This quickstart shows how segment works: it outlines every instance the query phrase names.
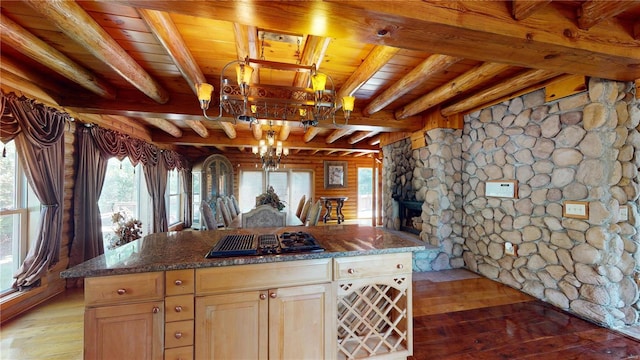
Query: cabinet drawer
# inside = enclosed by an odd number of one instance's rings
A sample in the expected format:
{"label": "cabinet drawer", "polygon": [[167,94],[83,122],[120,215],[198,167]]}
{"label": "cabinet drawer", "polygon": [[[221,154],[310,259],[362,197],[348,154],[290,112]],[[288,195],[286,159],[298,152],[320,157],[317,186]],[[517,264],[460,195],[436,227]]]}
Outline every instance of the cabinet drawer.
{"label": "cabinet drawer", "polygon": [[168,322],[185,320],[194,319],[194,298],[192,294],[187,295],[171,296],[165,298],[165,321]]}
{"label": "cabinet drawer", "polygon": [[194,269],[187,269],[181,270],[167,271],[165,277],[165,289],[167,296],[176,295],[189,294],[193,294],[194,290]]}
{"label": "cabinet drawer", "polygon": [[331,281],[331,259],[318,259],[259,264],[196,269],[196,295],[219,293],[233,291],[260,290],[269,288],[320,283]]}
{"label": "cabinet drawer", "polygon": [[167,349],[165,351],[164,360],[193,360],[193,346],[186,346],[182,347]]}
{"label": "cabinet drawer", "polygon": [[189,346],[193,345],[194,341],[194,320],[186,320],[188,321],[183,321],[167,323],[165,325],[165,348],[172,348],[176,347]]}
{"label": "cabinet drawer", "polygon": [[162,300],[164,296],[164,277],[162,272],[145,273],[85,278],[85,306],[89,306],[126,303],[135,302],[146,300]]}
{"label": "cabinet drawer", "polygon": [[362,256],[338,258],[334,258],[334,280],[363,278],[377,276],[385,275],[404,274],[412,272],[412,253],[399,253],[397,254],[389,254]]}

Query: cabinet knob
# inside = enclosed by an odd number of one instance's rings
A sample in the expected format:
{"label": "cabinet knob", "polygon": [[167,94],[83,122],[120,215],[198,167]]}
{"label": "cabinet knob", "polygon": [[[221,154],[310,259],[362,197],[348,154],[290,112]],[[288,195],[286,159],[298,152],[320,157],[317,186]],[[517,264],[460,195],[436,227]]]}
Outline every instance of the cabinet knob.
{"label": "cabinet knob", "polygon": [[154,314],[159,312],[160,309],[158,308],[160,307],[154,306],[152,310],[152,311]]}
{"label": "cabinet knob", "polygon": [[267,299],[267,295],[265,293],[261,293],[259,297],[262,301],[263,300]]}
{"label": "cabinet knob", "polygon": [[350,267],[347,271],[347,273],[352,274],[354,274],[355,273],[355,269],[351,268]]}
{"label": "cabinet knob", "polygon": [[181,286],[183,284],[182,280],[178,280],[180,279],[176,280],[174,281],[176,282],[174,282],[176,286]]}
{"label": "cabinet knob", "polygon": [[176,306],[175,307],[175,312],[181,312],[182,310],[182,306],[178,306],[180,305]]}
{"label": "cabinet knob", "polygon": [[123,295],[126,294],[126,289],[122,288],[121,288],[117,290],[117,294],[119,295]]}
{"label": "cabinet knob", "polygon": [[177,340],[178,339],[182,338],[183,335],[182,332],[178,332],[180,331],[176,332],[175,332],[174,336]]}
{"label": "cabinet knob", "polygon": [[277,294],[276,292],[272,292],[269,294],[270,298],[274,299],[277,298]]}
{"label": "cabinet knob", "polygon": [[403,269],[404,268],[403,264],[397,264],[397,269]]}

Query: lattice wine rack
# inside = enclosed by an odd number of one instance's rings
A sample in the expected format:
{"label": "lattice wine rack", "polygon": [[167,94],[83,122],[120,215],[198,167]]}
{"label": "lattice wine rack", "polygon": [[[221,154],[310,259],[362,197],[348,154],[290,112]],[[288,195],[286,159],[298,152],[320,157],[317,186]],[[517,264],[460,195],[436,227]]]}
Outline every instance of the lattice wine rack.
{"label": "lattice wine rack", "polygon": [[408,335],[412,330],[411,308],[407,306],[407,300],[411,295],[411,284],[410,275],[404,274],[394,277],[369,278],[342,282],[338,284],[338,359],[355,359],[371,357],[382,358],[397,358],[409,356],[411,346]]}

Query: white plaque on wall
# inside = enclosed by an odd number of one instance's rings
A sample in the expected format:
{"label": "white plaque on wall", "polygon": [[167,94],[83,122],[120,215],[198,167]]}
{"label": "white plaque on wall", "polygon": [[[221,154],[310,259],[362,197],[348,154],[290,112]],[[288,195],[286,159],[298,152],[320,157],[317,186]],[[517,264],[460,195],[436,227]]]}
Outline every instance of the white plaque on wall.
{"label": "white plaque on wall", "polygon": [[495,197],[516,198],[517,196],[517,180],[497,180],[493,181],[487,181],[485,188],[485,196]]}

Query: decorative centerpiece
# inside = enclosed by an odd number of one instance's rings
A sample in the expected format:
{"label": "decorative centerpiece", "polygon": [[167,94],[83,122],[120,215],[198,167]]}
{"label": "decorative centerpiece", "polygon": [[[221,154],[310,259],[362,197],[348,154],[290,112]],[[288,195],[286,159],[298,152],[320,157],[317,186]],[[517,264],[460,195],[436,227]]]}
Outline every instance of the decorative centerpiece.
{"label": "decorative centerpiece", "polygon": [[279,198],[272,186],[269,186],[266,192],[256,197],[256,206],[266,204],[270,205],[275,208],[281,211],[285,208],[285,204]]}
{"label": "decorative centerpiece", "polygon": [[112,234],[109,248],[114,249],[137,239],[141,238],[142,230],[142,224],[140,220],[133,218],[131,214],[126,210],[121,210],[112,214],[112,221],[115,235]]}

